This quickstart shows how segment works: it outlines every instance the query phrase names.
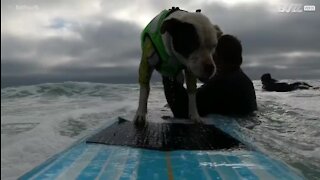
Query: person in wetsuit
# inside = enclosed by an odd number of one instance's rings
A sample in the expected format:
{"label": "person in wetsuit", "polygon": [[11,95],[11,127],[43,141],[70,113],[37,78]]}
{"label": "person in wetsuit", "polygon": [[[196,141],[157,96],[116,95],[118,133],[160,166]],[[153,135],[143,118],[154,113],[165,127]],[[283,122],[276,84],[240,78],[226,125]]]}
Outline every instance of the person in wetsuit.
{"label": "person in wetsuit", "polygon": [[[236,115],[247,115],[258,109],[257,108],[256,97],[254,87],[252,82],[241,69],[240,66],[242,63],[242,46],[239,40],[233,36],[229,35],[224,35],[219,38],[215,53],[214,53],[213,58],[217,67],[217,72],[215,76],[210,79],[197,89],[196,96],[198,112],[200,116],[205,116],[209,114]],[[179,118],[188,118],[188,94],[181,81],[179,81],[175,78],[171,78],[163,76],[163,80],[165,95],[169,106],[173,113],[174,117]]]}
{"label": "person in wetsuit", "polygon": [[291,91],[299,89],[308,89],[314,86],[312,86],[304,82],[297,82],[289,84],[289,83],[278,82],[278,80],[273,79],[270,74],[271,73],[266,73],[261,76],[262,88],[263,89],[267,91],[285,92]]}

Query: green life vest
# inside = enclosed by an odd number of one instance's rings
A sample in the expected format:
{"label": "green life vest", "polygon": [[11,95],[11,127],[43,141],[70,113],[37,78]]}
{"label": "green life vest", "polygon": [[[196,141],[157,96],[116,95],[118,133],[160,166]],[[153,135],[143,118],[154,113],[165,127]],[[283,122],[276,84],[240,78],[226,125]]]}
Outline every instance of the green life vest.
{"label": "green life vest", "polygon": [[143,45],[144,41],[146,37],[149,37],[152,43],[154,48],[159,56],[160,60],[160,61],[156,66],[156,70],[160,72],[162,75],[174,77],[185,67],[180,63],[173,59],[174,57],[170,56],[167,52],[164,45],[161,35],[160,30],[161,26],[164,21],[164,19],[172,12],[169,10],[164,10],[154,18],[146,27],[143,31],[141,35],[142,48],[144,48]]}

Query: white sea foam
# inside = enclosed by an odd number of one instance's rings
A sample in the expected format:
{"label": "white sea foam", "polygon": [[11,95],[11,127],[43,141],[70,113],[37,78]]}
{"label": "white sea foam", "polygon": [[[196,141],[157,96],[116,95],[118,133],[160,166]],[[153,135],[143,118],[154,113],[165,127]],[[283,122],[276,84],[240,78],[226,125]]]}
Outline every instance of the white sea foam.
{"label": "white sea foam", "polygon": [[[108,84],[86,83],[66,82],[68,83],[48,84],[7,88],[1,89],[1,179],[14,179],[38,165],[53,155],[63,150],[76,141],[90,134],[95,130],[115,120],[117,116],[131,116],[137,107],[139,90],[137,84]],[[259,108],[258,117],[251,121],[238,121],[242,133],[252,139],[252,143],[269,154],[277,155],[288,163],[292,164],[312,177],[320,172],[311,168],[317,167],[320,169],[320,98],[320,90],[306,90],[283,93],[265,92],[261,90],[260,82],[255,82],[257,97]],[[161,84],[154,84],[150,95],[149,106],[149,114],[153,114],[153,117],[168,114],[168,110],[162,107],[166,104]],[[309,81],[311,85],[320,86],[320,81]],[[258,121],[262,123],[252,123]]]}

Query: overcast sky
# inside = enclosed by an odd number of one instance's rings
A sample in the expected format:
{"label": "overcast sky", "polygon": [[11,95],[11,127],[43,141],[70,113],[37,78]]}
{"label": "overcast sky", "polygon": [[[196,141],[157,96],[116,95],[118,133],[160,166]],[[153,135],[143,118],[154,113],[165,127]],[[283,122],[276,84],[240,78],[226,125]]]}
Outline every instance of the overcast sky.
{"label": "overcast sky", "polygon": [[[141,51],[140,46],[140,32],[149,21],[163,9],[178,6],[182,9],[190,11],[201,9],[203,14],[207,15],[213,24],[218,24],[225,33],[237,36],[242,42],[244,50],[243,54],[244,58],[243,69],[252,79],[258,79],[264,72],[269,72],[277,79],[320,79],[320,0],[288,1],[284,0],[280,3],[276,0],[170,0],[166,2],[155,0],[110,0],[106,1],[98,0],[1,0],[1,87],[16,85],[50,82],[77,81],[120,83],[136,83]],[[316,9],[314,12],[295,12],[286,13],[280,12],[282,8],[287,8],[292,5],[301,8],[305,5],[314,5]]]}

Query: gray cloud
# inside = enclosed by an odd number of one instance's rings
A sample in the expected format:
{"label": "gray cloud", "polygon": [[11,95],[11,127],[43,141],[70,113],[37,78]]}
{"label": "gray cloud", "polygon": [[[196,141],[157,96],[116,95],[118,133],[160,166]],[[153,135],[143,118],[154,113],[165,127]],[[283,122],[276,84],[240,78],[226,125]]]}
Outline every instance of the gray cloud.
{"label": "gray cloud", "polygon": [[[80,34],[81,40],[55,37],[39,40],[35,39],[19,38],[13,36],[7,35],[2,39],[1,51],[4,52],[1,57],[2,73],[1,72],[2,86],[20,84],[26,81],[40,82],[52,81],[83,81],[88,80],[98,82],[110,82],[114,83],[120,80],[119,83],[128,82],[137,82],[136,73],[137,75],[137,67],[139,63],[140,47],[139,35],[140,31],[136,25],[113,20],[105,20],[97,27],[89,25],[82,27],[78,26],[74,27],[74,31]],[[67,58],[66,62],[58,63],[65,58]],[[115,67],[102,67],[109,64]],[[46,64],[55,64],[51,66],[46,66]],[[16,83],[8,83],[11,81],[16,81]],[[19,78],[24,79],[24,81],[20,80]],[[31,53],[35,55],[27,55]]]}
{"label": "gray cloud", "polygon": [[[138,82],[138,75],[137,68],[127,67],[114,67],[110,68],[96,67],[71,67],[66,66],[62,67],[57,67],[53,71],[44,73],[29,74],[26,76],[12,74],[1,77],[1,87],[13,86],[20,85],[25,85],[43,83],[52,82],[50,83],[59,82],[73,81],[86,82],[111,83],[134,83]],[[161,80],[160,74],[155,73],[151,80],[152,82]],[[20,65],[13,70],[28,69],[28,67]]]}
{"label": "gray cloud", "polygon": [[[42,13],[47,13],[50,18],[48,23],[40,27],[39,37],[18,36],[6,31],[5,27],[1,29],[1,72],[1,86],[48,82],[69,81],[67,80],[80,81],[111,82],[137,82],[137,70],[140,59],[140,34],[142,27],[131,21],[116,19],[103,13],[99,13],[88,16],[84,15],[78,19],[67,17],[54,13],[55,9],[61,10],[61,13],[66,13],[66,9],[72,7],[86,10],[85,1],[81,1],[73,6],[74,2],[59,1],[54,3],[45,1],[33,1],[1,1],[2,8],[6,13],[7,17],[1,17],[2,21],[8,21],[16,18],[18,12],[12,11],[13,5],[18,4],[38,4]],[[262,73],[267,72],[275,73],[280,78],[319,78],[320,60],[319,54],[320,44],[320,23],[319,19],[320,11],[306,13],[292,13],[284,14],[273,12],[277,7],[263,4],[243,4],[232,6],[227,6],[217,3],[204,3],[201,11],[222,28],[225,33],[236,35],[242,42],[244,49],[244,60],[243,69],[254,79],[259,78]],[[104,2],[100,4],[104,12],[115,11],[122,7],[127,8],[129,4],[122,2]],[[147,3],[148,11],[156,14],[160,7],[166,5],[155,1]],[[55,36],[43,36],[41,29],[49,30],[54,32]],[[296,52],[302,54],[296,57],[284,56],[282,54]],[[319,8],[320,3],[315,1],[307,1]],[[188,1],[191,7],[196,6]],[[314,56],[307,56],[313,52]]]}
{"label": "gray cloud", "polygon": [[[260,3],[261,4],[249,5],[238,5],[231,8],[217,4],[208,5],[203,11],[209,15],[224,31],[226,33],[234,34],[240,38],[243,44],[245,52],[249,54],[271,53],[275,53],[293,51],[318,51],[320,48],[320,34],[318,30],[320,27],[320,23],[318,20],[320,15],[320,11],[306,13],[308,12],[298,13],[283,13],[275,12],[278,6],[270,6]],[[320,2],[316,4],[320,6]]]}
{"label": "gray cloud", "polygon": [[32,74],[32,72],[36,72],[38,68],[39,69],[44,68],[40,66],[42,65],[36,64],[38,63],[22,62],[16,61],[12,59],[6,59],[1,62],[1,77],[4,77],[14,75],[20,76]]}
{"label": "gray cloud", "polygon": [[[244,52],[244,60],[243,67],[250,77],[257,80],[263,73],[268,72],[276,74],[278,77],[290,79],[294,78],[301,79],[309,79],[320,78],[320,55],[319,51],[320,47],[320,23],[319,19],[320,15],[320,11],[299,13],[283,13],[275,12],[279,6],[271,6],[262,3],[253,5],[237,5],[232,8],[217,4],[213,4],[203,9],[203,13],[208,13],[213,22],[217,23],[227,33],[235,35],[242,41]],[[301,55],[298,57],[285,57],[281,54],[300,51]],[[319,7],[320,3],[315,1],[308,2]],[[308,56],[309,53],[317,54],[311,57]],[[291,2],[294,3],[307,3],[301,1]],[[280,67],[286,68],[285,70]],[[254,66],[249,65],[254,64]]]}

